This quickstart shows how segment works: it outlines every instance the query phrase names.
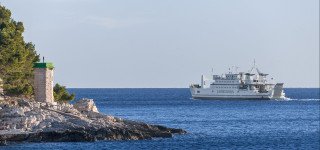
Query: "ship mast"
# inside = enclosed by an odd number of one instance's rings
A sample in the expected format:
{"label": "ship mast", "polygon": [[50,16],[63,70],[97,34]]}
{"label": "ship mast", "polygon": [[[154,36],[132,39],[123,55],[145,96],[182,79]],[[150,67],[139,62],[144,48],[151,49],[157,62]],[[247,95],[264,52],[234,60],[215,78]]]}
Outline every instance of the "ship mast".
{"label": "ship mast", "polygon": [[249,72],[250,74],[255,68],[256,70],[256,62],[254,58],[253,66]]}

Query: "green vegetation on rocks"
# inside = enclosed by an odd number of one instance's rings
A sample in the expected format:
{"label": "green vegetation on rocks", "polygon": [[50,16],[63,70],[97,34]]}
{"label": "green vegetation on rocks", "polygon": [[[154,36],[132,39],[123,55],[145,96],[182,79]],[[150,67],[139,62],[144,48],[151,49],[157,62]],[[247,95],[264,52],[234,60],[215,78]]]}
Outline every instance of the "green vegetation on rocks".
{"label": "green vegetation on rocks", "polygon": [[55,101],[60,102],[66,102],[74,99],[75,95],[73,94],[69,94],[65,86],[62,86],[58,84],[56,84],[53,89],[54,91],[54,97]]}

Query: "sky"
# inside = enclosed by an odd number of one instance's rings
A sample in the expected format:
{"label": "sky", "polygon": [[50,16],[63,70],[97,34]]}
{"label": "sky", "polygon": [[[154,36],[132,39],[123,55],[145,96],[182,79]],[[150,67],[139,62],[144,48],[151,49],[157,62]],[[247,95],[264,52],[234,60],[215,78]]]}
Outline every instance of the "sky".
{"label": "sky", "polygon": [[319,0],[156,0],[57,0],[0,0],[0,4],[11,10],[13,19],[24,23],[25,29],[24,37],[26,41],[34,43],[38,53],[45,57],[46,61],[53,62],[55,66],[55,82],[74,88],[186,88],[192,83],[199,83],[202,74],[210,75],[213,67],[214,74],[226,73],[230,67],[237,66],[239,71],[247,71],[252,67],[254,58],[261,71],[267,73],[278,82],[283,82],[285,87],[319,87]]}

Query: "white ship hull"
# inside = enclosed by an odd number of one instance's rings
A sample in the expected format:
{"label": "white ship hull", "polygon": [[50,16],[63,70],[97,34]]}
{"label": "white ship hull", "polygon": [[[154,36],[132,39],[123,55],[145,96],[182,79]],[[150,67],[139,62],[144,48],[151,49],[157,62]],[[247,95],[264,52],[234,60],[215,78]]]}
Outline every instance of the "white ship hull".
{"label": "white ship hull", "polygon": [[268,100],[273,99],[273,98],[266,95],[265,96],[255,95],[203,95],[197,94],[199,95],[192,95],[192,98],[195,99],[199,99],[216,100],[238,100],[236,99],[243,100],[249,99],[252,100]]}
{"label": "white ship hull", "polygon": [[217,96],[203,96],[195,95],[191,97],[194,99],[209,100],[270,100],[273,98],[268,98],[256,96],[219,96],[221,97]]}
{"label": "white ship hull", "polygon": [[252,91],[241,91],[233,90],[235,91],[230,90],[229,93],[218,93],[220,92],[209,88],[205,89],[197,88],[190,88],[190,93],[191,91],[192,98],[197,99],[204,99],[211,100],[209,99],[216,100],[223,100],[232,99],[236,100],[237,99],[241,100],[245,99],[264,100],[277,99],[281,99],[282,97],[283,96],[277,97],[273,97],[273,92],[271,91],[267,93],[256,93]]}

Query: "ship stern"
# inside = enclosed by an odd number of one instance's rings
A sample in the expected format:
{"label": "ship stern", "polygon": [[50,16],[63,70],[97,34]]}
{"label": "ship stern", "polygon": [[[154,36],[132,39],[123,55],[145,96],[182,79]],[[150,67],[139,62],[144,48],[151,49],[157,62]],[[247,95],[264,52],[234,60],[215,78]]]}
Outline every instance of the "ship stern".
{"label": "ship stern", "polygon": [[283,84],[285,83],[277,83],[274,88],[273,90],[272,99],[284,99],[285,98],[285,94],[283,90]]}

